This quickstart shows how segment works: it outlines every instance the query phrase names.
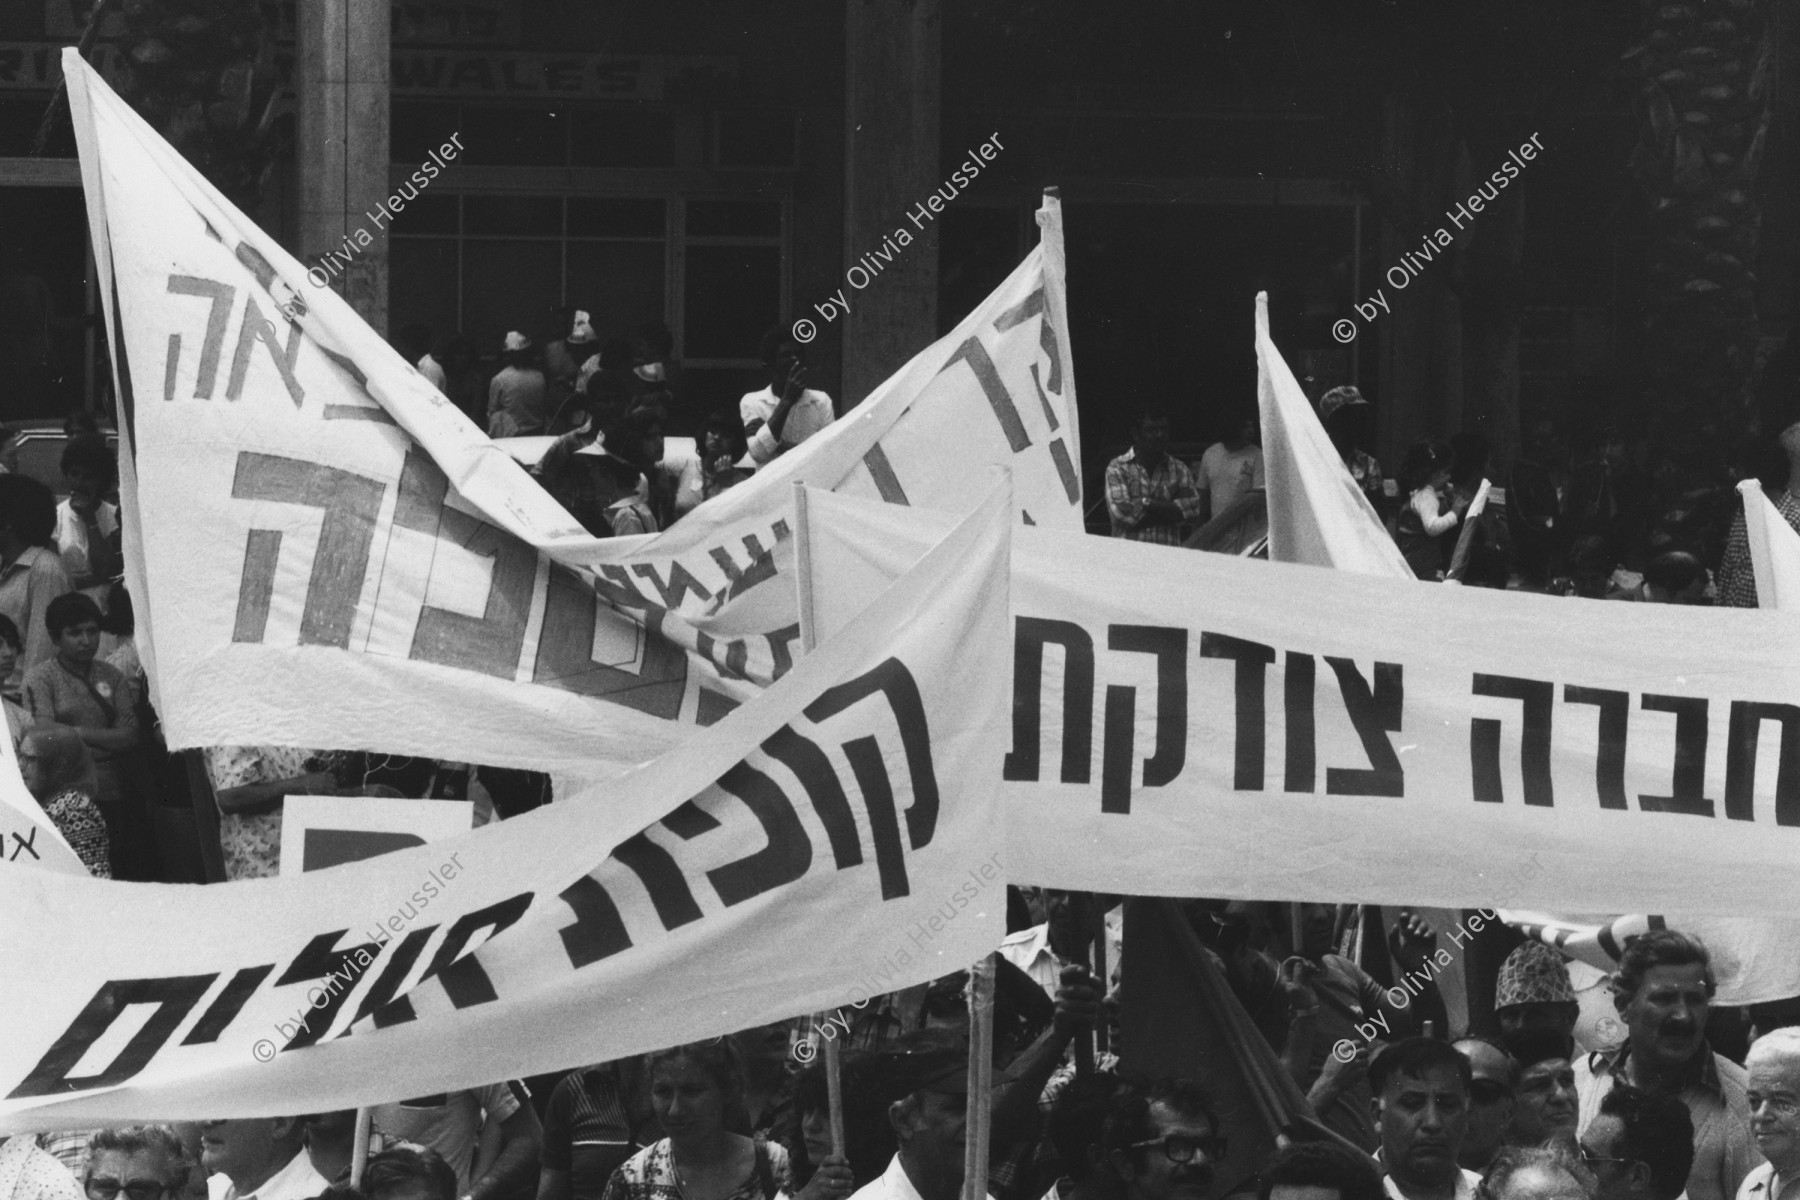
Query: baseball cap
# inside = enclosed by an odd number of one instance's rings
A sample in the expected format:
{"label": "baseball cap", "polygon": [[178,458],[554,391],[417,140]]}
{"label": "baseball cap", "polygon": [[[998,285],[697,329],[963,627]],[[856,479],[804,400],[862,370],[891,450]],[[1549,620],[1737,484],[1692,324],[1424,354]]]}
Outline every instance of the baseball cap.
{"label": "baseball cap", "polygon": [[1355,386],[1344,385],[1329,390],[1318,401],[1318,411],[1321,421],[1328,418],[1339,408],[1351,405],[1365,405],[1369,403]]}
{"label": "baseball cap", "polygon": [[965,1095],[968,1089],[968,1037],[960,1032],[940,1027],[921,1029],[890,1042],[874,1055],[874,1068],[887,1094],[895,1099],[926,1090],[949,1095]]}

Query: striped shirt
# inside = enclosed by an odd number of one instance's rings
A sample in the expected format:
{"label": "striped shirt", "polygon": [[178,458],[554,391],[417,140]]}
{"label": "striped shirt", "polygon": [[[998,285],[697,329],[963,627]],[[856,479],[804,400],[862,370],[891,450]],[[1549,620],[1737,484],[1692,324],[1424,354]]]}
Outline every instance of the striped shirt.
{"label": "striped shirt", "polygon": [[637,1149],[631,1139],[631,1123],[621,1099],[616,1067],[611,1064],[569,1074],[555,1086],[546,1109],[543,1130],[541,1162],[545,1169],[569,1172],[573,1200],[599,1200],[614,1169],[621,1165]]}

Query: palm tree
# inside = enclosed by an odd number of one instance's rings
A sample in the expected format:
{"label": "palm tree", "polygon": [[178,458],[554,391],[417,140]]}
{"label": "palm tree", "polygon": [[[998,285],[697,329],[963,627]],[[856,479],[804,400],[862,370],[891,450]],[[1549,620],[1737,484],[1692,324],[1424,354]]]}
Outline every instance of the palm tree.
{"label": "palm tree", "polygon": [[254,0],[124,0],[120,43],[127,69],[119,91],[183,155],[241,209],[253,210],[274,163],[273,126],[279,91],[270,45],[264,37],[260,5]]}
{"label": "palm tree", "polygon": [[1641,138],[1630,165],[1646,196],[1652,233],[1646,283],[1647,394],[1659,452],[1696,477],[1752,424],[1751,387],[1758,333],[1754,267],[1762,218],[1754,187],[1770,117],[1772,34],[1768,0],[1726,0],[1724,4],[1684,0],[1643,0],[1643,39],[1625,54],[1640,78]]}

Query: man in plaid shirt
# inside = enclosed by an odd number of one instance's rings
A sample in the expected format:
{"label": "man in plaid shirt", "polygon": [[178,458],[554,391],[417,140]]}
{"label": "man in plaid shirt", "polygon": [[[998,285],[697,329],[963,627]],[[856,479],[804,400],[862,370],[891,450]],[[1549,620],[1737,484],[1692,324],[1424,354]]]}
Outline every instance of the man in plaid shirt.
{"label": "man in plaid shirt", "polygon": [[1113,536],[1168,545],[1181,545],[1183,522],[1198,521],[1204,513],[1204,501],[1186,464],[1168,455],[1169,421],[1165,414],[1153,411],[1142,414],[1134,432],[1132,448],[1109,464],[1106,473],[1107,504]]}

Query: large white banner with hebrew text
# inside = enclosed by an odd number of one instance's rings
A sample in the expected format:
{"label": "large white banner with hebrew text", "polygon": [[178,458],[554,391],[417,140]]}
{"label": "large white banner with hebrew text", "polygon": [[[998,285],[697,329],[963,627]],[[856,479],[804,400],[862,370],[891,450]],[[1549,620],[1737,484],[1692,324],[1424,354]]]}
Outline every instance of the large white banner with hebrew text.
{"label": "large white banner with hebrew text", "polygon": [[92,1127],[105,1121],[271,1115],[345,1108],[614,1059],[870,997],[962,969],[1000,941],[1006,912],[995,795],[1004,725],[1008,537],[1013,524],[1011,496],[1001,487],[905,578],[779,682],[668,756],[587,792],[481,830],[293,877],[196,887],[103,882],[41,870],[0,871],[0,1022],[0,1130]]}
{"label": "large white banner with hebrew text", "polygon": [[300,264],[223,198],[70,51],[65,57],[90,222],[120,386],[127,572],[158,709],[171,747],[243,742],[377,750],[588,774],[647,759],[785,675],[798,655],[789,537],[794,481],[967,513],[976,499],[967,481],[997,463],[1014,469],[1016,511],[1039,525],[1079,529],[1081,512],[1058,207],[1046,201],[1043,242],[985,302],[833,426],[658,536],[595,540],[330,291],[312,286]]}
{"label": "large white banner with hebrew text", "polygon": [[[1023,528],[1014,540],[1011,731],[1002,773],[1011,881],[1103,892],[1594,912],[1673,912],[1725,916],[1800,917],[1800,897],[1787,880],[1800,851],[1800,656],[1800,624],[1783,612],[1599,602],[1415,582]],[[820,494],[808,499],[811,554],[830,587],[815,594],[814,621],[825,638],[918,555],[944,524],[939,516]]]}

